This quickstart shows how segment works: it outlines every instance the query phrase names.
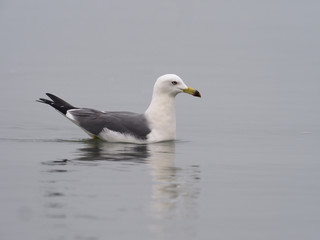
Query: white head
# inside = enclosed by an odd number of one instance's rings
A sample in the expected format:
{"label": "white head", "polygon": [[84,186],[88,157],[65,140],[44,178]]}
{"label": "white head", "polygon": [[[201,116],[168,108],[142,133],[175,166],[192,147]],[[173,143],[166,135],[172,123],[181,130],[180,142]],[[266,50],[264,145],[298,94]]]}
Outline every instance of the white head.
{"label": "white head", "polygon": [[174,97],[178,94],[184,92],[190,94],[194,96],[201,97],[200,93],[196,90],[187,86],[180,77],[174,74],[165,74],[167,75],[160,76],[157,80],[154,86],[154,93],[159,94],[165,94]]}

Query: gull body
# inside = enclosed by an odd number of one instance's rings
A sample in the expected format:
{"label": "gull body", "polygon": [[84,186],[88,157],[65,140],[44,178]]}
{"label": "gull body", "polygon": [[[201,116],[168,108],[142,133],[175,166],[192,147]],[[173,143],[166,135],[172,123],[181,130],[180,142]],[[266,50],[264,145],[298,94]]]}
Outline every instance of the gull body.
{"label": "gull body", "polygon": [[100,111],[88,108],[77,108],[52,94],[46,93],[51,100],[41,98],[37,101],[51,106],[57,110],[74,123],[83,129],[89,136],[111,142],[149,143],[173,140],[176,138],[175,98],[177,94],[185,92],[194,96],[201,97],[200,93],[196,90],[187,86],[180,77],[174,74],[167,74],[158,78],[154,85],[151,103],[145,112],[141,114],[129,112],[116,112]]}

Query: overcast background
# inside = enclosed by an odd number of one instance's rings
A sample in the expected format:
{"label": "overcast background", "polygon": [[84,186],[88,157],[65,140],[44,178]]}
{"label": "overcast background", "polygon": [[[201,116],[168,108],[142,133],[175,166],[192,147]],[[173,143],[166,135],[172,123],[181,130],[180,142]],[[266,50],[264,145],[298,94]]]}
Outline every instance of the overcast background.
{"label": "overcast background", "polygon": [[[140,234],[140,239],[249,239],[318,239],[320,219],[319,196],[320,93],[320,2],[311,0],[303,1],[249,1],[108,1],[39,1],[1,0],[0,5],[0,143],[2,155],[0,175],[0,235],[2,239],[105,239],[107,235],[114,239]],[[35,102],[38,97],[44,97],[44,93],[50,92],[77,106],[90,107],[103,110],[122,110],[142,112],[148,107],[155,79],[165,73],[176,73],[191,87],[198,89],[204,97],[200,99],[185,95],[177,96],[177,143],[155,151],[152,146],[144,149],[146,165],[138,164],[124,171],[121,163],[99,162],[88,170],[77,163],[79,156],[89,161],[98,148],[82,141],[88,137],[79,129],[48,107]],[[159,181],[183,187],[169,189],[175,196],[158,194]],[[158,206],[163,201],[173,203],[172,208],[162,208],[162,218],[149,209],[150,202]],[[119,151],[103,145],[106,154],[97,155],[105,160],[124,157],[116,155]],[[54,160],[70,159],[71,164],[64,164],[57,171]],[[154,160],[159,158],[171,163],[170,167],[159,167]],[[121,146],[126,154],[135,157],[136,149]],[[83,204],[82,194],[91,191],[90,203]],[[159,151],[175,154],[158,156]],[[166,177],[157,180],[158,174]],[[49,182],[62,183],[53,186]],[[84,185],[82,179],[90,182]]]}

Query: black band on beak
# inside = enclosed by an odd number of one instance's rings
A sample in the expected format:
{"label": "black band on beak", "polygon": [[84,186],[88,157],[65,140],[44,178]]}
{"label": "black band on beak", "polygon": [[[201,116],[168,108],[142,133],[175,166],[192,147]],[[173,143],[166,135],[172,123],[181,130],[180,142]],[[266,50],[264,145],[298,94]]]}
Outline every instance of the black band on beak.
{"label": "black band on beak", "polygon": [[196,90],[193,95],[193,96],[198,97],[202,98],[201,97],[201,96],[200,92]]}

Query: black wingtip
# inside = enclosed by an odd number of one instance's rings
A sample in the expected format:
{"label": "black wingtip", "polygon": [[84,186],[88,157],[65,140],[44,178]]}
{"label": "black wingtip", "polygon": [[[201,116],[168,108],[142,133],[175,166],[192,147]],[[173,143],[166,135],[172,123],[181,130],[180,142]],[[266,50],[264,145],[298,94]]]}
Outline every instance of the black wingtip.
{"label": "black wingtip", "polygon": [[36,101],[38,102],[47,104],[51,106],[57,110],[65,115],[66,114],[68,110],[73,109],[77,109],[77,108],[66,102],[60,98],[50,93],[46,93],[46,95],[52,100],[41,98],[40,98],[37,100]]}
{"label": "black wingtip", "polygon": [[50,93],[45,93],[47,96],[51,98],[51,97],[55,97],[56,96]]}
{"label": "black wingtip", "polygon": [[46,93],[46,94],[55,104],[66,107],[67,108],[71,108],[69,109],[75,108],[77,108],[60,98],[50,93]]}
{"label": "black wingtip", "polygon": [[42,98],[40,98],[36,100],[36,102],[43,103],[51,105],[53,102],[50,100]]}

